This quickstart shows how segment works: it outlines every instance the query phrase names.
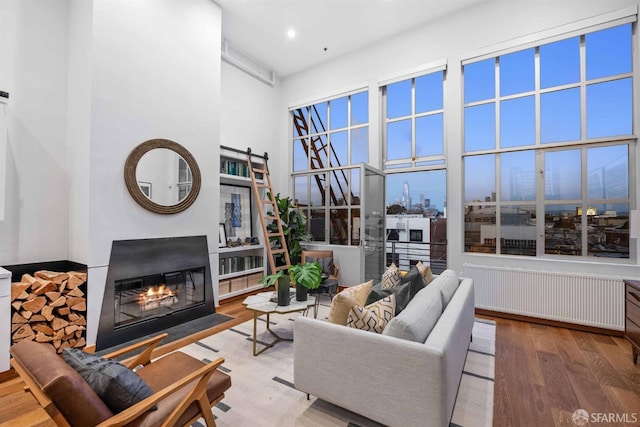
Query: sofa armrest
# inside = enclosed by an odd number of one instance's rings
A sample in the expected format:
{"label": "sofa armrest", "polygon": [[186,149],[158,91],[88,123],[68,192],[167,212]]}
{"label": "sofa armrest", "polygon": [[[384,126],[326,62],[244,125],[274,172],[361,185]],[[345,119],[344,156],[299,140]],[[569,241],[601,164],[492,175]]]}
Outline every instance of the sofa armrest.
{"label": "sofa armrest", "polygon": [[436,408],[444,406],[444,392],[442,388],[443,368],[443,355],[441,351],[422,344],[304,317],[298,317],[294,324],[294,384],[297,389],[320,398],[387,425],[443,425],[442,412]]}
{"label": "sofa armrest", "polygon": [[443,376],[442,381],[446,404],[439,409],[444,412],[443,416],[449,421],[452,415],[469,345],[474,322],[475,309],[474,304],[474,291],[472,279],[465,278],[461,280],[457,290],[428,337],[425,344],[431,347],[440,349],[444,356]]}

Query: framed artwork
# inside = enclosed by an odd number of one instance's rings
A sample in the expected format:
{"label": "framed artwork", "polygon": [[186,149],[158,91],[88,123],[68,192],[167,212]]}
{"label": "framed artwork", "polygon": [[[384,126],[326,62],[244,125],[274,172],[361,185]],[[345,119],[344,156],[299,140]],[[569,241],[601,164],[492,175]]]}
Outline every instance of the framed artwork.
{"label": "framed artwork", "polygon": [[227,243],[227,240],[224,223],[220,223],[219,226],[219,247],[226,247]]}
{"label": "framed artwork", "polygon": [[224,227],[227,239],[235,240],[239,238],[244,241],[248,237],[252,237],[252,225],[251,196],[250,187],[228,185],[220,184],[220,220]]}

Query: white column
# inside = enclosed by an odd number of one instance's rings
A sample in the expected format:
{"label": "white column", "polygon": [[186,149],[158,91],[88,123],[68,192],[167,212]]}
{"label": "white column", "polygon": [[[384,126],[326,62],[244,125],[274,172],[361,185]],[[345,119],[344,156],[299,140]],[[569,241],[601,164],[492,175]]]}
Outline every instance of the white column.
{"label": "white column", "polygon": [[12,273],[1,267],[0,267],[0,372],[8,371],[10,367],[9,362],[9,350],[11,338],[10,329],[11,331],[11,312],[10,297],[11,279]]}

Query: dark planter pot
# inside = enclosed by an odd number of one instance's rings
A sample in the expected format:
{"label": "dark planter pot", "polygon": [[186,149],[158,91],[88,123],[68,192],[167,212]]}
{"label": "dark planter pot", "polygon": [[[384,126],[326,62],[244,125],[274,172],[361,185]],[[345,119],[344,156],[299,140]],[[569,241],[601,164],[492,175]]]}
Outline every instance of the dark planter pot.
{"label": "dark planter pot", "polygon": [[307,299],[308,294],[308,290],[307,288],[303,286],[298,284],[297,286],[296,284],[296,300],[299,301],[306,301]]}
{"label": "dark planter pot", "polygon": [[288,306],[290,302],[290,292],[289,277],[285,276],[278,279],[277,288],[277,292],[278,306]]}

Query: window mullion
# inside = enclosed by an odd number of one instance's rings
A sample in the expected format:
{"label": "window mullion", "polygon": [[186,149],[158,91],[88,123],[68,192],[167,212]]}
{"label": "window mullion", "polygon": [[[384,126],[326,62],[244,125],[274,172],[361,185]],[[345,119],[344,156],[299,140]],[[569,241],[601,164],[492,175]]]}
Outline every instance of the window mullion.
{"label": "window mullion", "polygon": [[588,205],[587,201],[588,197],[588,190],[587,186],[588,182],[587,171],[588,173],[587,158],[587,147],[583,147],[581,150],[581,193],[582,197],[581,210],[582,213],[581,218],[581,231],[582,257],[588,257],[588,231],[587,227],[588,219],[587,211]]}

